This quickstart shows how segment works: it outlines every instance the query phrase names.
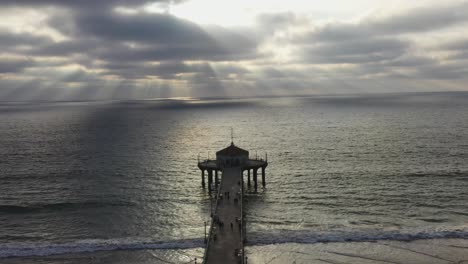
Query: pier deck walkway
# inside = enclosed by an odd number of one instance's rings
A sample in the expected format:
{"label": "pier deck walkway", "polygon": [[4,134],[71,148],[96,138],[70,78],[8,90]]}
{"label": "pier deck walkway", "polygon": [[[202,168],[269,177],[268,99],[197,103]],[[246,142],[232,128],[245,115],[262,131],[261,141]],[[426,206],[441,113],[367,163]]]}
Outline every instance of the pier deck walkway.
{"label": "pier deck walkway", "polygon": [[[213,220],[210,238],[208,242],[207,250],[205,253],[205,263],[214,263],[237,264],[242,263],[242,257],[237,256],[235,250],[243,249],[241,216],[242,212],[242,170],[240,167],[224,168],[219,190],[216,201],[217,205],[214,214],[219,221],[224,223],[224,226],[220,226],[217,222]],[[229,200],[225,193],[229,192]],[[218,196],[222,193],[222,198]]]}

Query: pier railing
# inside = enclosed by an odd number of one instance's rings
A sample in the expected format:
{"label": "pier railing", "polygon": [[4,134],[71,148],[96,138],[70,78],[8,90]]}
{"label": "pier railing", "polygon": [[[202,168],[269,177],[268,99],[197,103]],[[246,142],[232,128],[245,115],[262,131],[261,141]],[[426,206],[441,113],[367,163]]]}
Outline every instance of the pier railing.
{"label": "pier railing", "polygon": [[246,229],[244,216],[243,207],[243,198],[244,188],[243,177],[243,173],[241,170],[241,187],[240,198],[241,216],[240,220],[241,222],[241,232],[240,236],[241,240],[242,257],[241,264],[244,264],[245,259],[245,255],[244,242]]}
{"label": "pier railing", "polygon": [[[211,210],[212,210],[210,213],[211,217],[211,221],[209,233],[208,238],[206,242],[207,243],[205,249],[205,251],[203,259],[203,264],[207,263],[207,257],[209,249],[210,242],[214,234],[213,233],[214,226],[215,212],[217,212],[217,210],[219,195],[221,183],[223,179],[223,177],[221,177],[221,180],[219,184],[214,183],[217,188],[215,196],[215,205],[213,209],[212,206],[211,208],[212,204],[210,205]],[[211,203],[213,202],[210,194],[210,203]]]}

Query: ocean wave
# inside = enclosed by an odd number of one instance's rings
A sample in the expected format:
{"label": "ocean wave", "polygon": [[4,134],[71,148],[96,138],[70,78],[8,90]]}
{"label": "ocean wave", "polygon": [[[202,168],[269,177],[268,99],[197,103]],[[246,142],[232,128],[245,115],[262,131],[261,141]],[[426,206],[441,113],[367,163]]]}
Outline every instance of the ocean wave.
{"label": "ocean wave", "polygon": [[[384,231],[380,230],[352,231],[332,231],[328,232],[324,231],[319,232],[311,230],[283,230],[264,232],[251,232],[247,234],[247,246],[254,246],[291,243],[305,244],[328,243],[353,242],[400,241],[410,241],[428,239],[452,239],[457,238],[468,239],[468,225],[463,227],[432,230],[416,230]],[[89,239],[63,243],[32,242],[0,244],[0,258],[21,257],[39,257],[55,255],[83,253],[102,251],[131,250],[170,249],[187,249],[204,247],[203,239],[199,238],[172,240],[162,241],[151,238],[123,238],[119,239]]]}
{"label": "ocean wave", "polygon": [[292,243],[305,244],[344,242],[369,242],[390,240],[399,241],[410,241],[428,239],[455,239],[457,238],[468,239],[468,226],[460,226],[462,227],[445,228],[441,228],[433,230],[423,229],[419,230],[415,229],[409,230],[394,230],[388,231],[382,230],[348,231],[350,230],[340,231],[320,231],[320,232],[309,230],[280,230],[272,232],[252,232],[247,234],[248,246]]}
{"label": "ocean wave", "polygon": [[62,243],[12,243],[0,244],[0,258],[23,257],[32,257],[58,255],[66,254],[81,253],[103,251],[128,250],[162,249],[184,249],[195,248],[204,246],[203,239],[199,238],[191,239],[178,240],[160,241],[149,238],[124,238],[122,239],[92,239],[80,240],[72,242]]}

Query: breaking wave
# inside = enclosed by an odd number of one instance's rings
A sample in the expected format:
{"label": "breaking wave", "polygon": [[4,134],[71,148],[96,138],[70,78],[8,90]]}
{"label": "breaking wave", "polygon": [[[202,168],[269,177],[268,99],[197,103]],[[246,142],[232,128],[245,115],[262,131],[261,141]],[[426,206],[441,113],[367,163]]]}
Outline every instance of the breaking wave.
{"label": "breaking wave", "polygon": [[248,240],[248,245],[261,245],[276,244],[293,243],[308,244],[321,243],[344,242],[358,242],[381,241],[387,240],[406,241],[410,241],[428,239],[455,239],[457,238],[468,239],[468,226],[440,229],[398,230],[385,231],[383,230],[335,231],[312,231],[297,230],[299,231],[283,230],[266,233],[254,232],[247,234]]}
{"label": "breaking wave", "polygon": [[[293,243],[307,244],[324,243],[355,242],[370,242],[391,240],[398,241],[410,241],[428,239],[453,239],[455,238],[468,239],[468,226],[461,226],[463,227],[432,230],[414,230],[384,231],[380,230],[352,231],[339,231],[319,232],[311,230],[300,230],[294,231],[288,230],[284,230],[264,232],[250,232],[247,236],[247,246]],[[150,238],[123,238],[121,239],[90,239],[64,243],[35,243],[29,242],[0,244],[0,258],[15,257],[23,257],[44,256],[90,252],[103,251],[128,250],[167,249],[187,249],[200,247],[204,247],[203,239],[200,238],[160,241]]]}
{"label": "breaking wave", "polygon": [[184,249],[200,247],[204,247],[203,239],[191,239],[164,241],[157,241],[153,239],[145,238],[126,238],[122,239],[90,239],[64,243],[12,243],[0,244],[0,258],[15,257],[21,257],[44,256],[79,253],[102,251],[127,250],[161,249]]}

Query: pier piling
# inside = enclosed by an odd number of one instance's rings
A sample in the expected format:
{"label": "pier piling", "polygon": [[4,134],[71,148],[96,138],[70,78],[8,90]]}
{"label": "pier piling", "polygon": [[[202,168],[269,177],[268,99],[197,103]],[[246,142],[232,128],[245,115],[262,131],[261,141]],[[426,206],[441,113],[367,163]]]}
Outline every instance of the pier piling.
{"label": "pier piling", "polygon": [[265,167],[262,167],[262,184],[264,188],[266,184],[265,177]]}
{"label": "pier piling", "polygon": [[213,177],[212,170],[208,170],[208,188],[210,193],[212,191],[212,187]]}
{"label": "pier piling", "polygon": [[257,169],[254,169],[253,173],[254,189],[256,193],[257,191],[257,185],[258,187],[257,180]]}
{"label": "pier piling", "polygon": [[205,170],[201,170],[202,172],[201,176],[202,180],[202,187],[205,188]]}

